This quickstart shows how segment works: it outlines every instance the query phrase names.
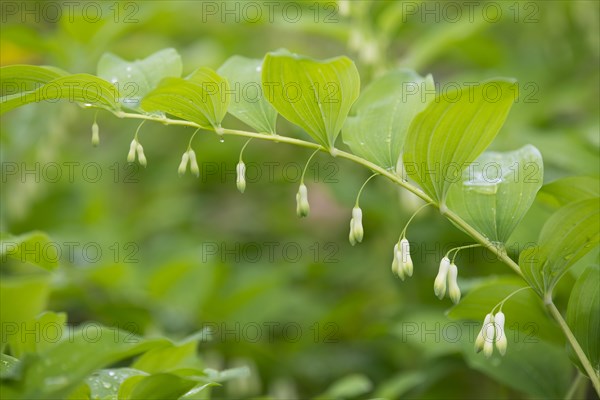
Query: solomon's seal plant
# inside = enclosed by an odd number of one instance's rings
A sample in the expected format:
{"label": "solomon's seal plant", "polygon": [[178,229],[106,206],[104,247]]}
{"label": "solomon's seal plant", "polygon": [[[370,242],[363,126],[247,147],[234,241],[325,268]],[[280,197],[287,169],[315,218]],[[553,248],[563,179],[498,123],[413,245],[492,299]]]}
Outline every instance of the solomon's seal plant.
{"label": "solomon's seal plant", "polygon": [[[598,179],[585,177],[554,182],[543,189],[554,201],[555,211],[545,223],[534,246],[526,248],[514,259],[506,250],[505,243],[528,211],[542,185],[543,167],[541,153],[532,144],[510,151],[486,151],[503,125],[518,94],[518,85],[513,79],[497,78],[436,92],[432,75],[423,77],[410,70],[396,69],[379,76],[361,91],[360,76],[352,60],[343,56],[320,61],[281,50],[267,54],[262,60],[233,56],[216,71],[203,67],[182,78],[182,61],[174,49],[166,49],[143,60],[128,62],[112,55],[101,57],[96,76],[88,74],[72,74],[50,67],[15,65],[2,67],[2,87],[20,88],[18,92],[4,93],[1,103],[3,113],[32,102],[62,98],[77,102],[83,107],[107,111],[117,117],[142,120],[130,145],[127,161],[146,166],[147,162],[138,134],[143,122],[192,127],[195,131],[177,169],[181,176],[189,168],[196,177],[200,173],[191,143],[197,132],[212,131],[221,137],[228,135],[298,146],[314,150],[306,166],[319,151],[358,163],[381,177],[418,197],[428,206],[434,207],[453,224],[472,238],[473,244],[452,249],[440,262],[437,276],[425,276],[417,264],[415,270],[420,279],[431,279],[435,296],[442,299],[447,295],[455,305],[449,313],[460,318],[468,314],[462,303],[482,304],[486,298],[482,291],[462,286],[467,295],[462,299],[455,259],[460,249],[478,246],[484,248],[514,272],[523,284],[493,302],[501,302],[491,310],[479,305],[477,318],[484,319],[474,342],[476,351],[492,358],[495,348],[500,355],[510,353],[502,305],[513,296],[527,289],[538,297],[527,297],[532,301],[541,301],[562,332],[573,360],[600,395],[598,338],[600,334],[597,318],[598,285],[590,284],[598,274],[593,267],[583,273],[573,287],[565,316],[554,303],[553,290],[564,275],[576,262],[598,246],[600,234]],[[388,245],[393,252],[392,272],[403,280],[413,275],[413,264],[407,230],[414,213],[400,233],[398,243]],[[363,213],[358,201],[364,184],[351,211],[349,241],[353,246],[363,240]],[[296,212],[299,217],[307,217],[310,209],[303,173],[296,197]],[[277,130],[277,120],[281,117],[303,129],[308,136],[304,139],[290,137]],[[245,165],[242,157],[246,142],[237,163],[236,187],[242,193],[246,190]],[[221,124],[227,112],[249,126],[249,130],[229,129]],[[92,127],[92,144],[99,144],[99,125],[95,121]],[[259,96],[251,99],[243,94],[248,85],[258,89]],[[122,89],[128,84],[137,85],[136,96],[130,96]],[[350,152],[336,147],[340,133]],[[490,164],[499,172],[492,180],[488,177]]]}

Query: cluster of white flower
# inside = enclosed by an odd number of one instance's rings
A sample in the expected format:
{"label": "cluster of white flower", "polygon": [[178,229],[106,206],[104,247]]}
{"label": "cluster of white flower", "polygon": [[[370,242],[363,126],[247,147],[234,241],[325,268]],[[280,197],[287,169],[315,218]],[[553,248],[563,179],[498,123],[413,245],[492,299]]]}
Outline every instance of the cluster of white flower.
{"label": "cluster of white flower", "polygon": [[363,241],[364,232],[362,222],[362,212],[361,207],[355,206],[352,211],[352,217],[350,221],[350,227],[349,240],[352,246]]}
{"label": "cluster of white flower", "polygon": [[302,182],[299,188],[298,192],[296,195],[297,206],[296,210],[299,217],[304,217],[308,216],[310,210],[310,206],[308,201],[307,188]]}
{"label": "cluster of white flower", "polygon": [[457,282],[458,271],[457,267],[452,261],[452,264],[447,256],[441,260],[437,276],[434,281],[434,294],[440,299],[444,298],[447,290],[449,297],[455,305],[460,301],[461,296],[461,292]]}
{"label": "cluster of white flower", "polygon": [[136,153],[140,165],[146,167],[147,162],[142,145],[138,142],[137,138],[134,138],[131,143],[127,159],[128,162],[131,163],[135,162],[136,158]]}
{"label": "cluster of white flower", "polygon": [[494,315],[490,313],[486,315],[483,325],[476,339],[475,346],[475,351],[478,353],[483,350],[484,355],[489,358],[493,353],[494,344],[501,355],[506,354],[507,344],[507,339],[504,331],[505,317],[502,310]]}
{"label": "cluster of white flower", "polygon": [[182,176],[186,173],[188,162],[190,166],[190,170],[195,177],[199,177],[200,173],[196,157],[194,150],[190,148],[184,154],[183,152],[182,158],[180,164],[178,168],[178,172],[179,176]]}
{"label": "cluster of white flower", "polygon": [[407,239],[404,237],[394,246],[393,253],[392,272],[399,276],[403,281],[407,276],[411,277],[413,273],[413,263],[410,254],[410,245]]}

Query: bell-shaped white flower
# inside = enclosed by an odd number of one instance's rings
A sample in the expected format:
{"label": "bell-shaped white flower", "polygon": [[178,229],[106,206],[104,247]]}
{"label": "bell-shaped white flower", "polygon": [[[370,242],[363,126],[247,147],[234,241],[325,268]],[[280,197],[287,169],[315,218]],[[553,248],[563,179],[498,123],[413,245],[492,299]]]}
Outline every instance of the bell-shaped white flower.
{"label": "bell-shaped white flower", "polygon": [[237,187],[240,192],[240,193],[244,193],[246,187],[246,183],[245,174],[246,168],[245,163],[241,160],[240,160],[236,167],[237,176],[236,179],[236,183]]}
{"label": "bell-shaped white flower", "polygon": [[400,266],[406,276],[411,277],[413,273],[413,263],[410,254],[410,246],[408,240],[404,238],[399,242],[400,252]]}
{"label": "bell-shaped white flower", "polygon": [[192,149],[188,150],[189,156],[190,170],[193,175],[198,178],[200,174],[200,172],[196,157],[195,151]]}
{"label": "bell-shaped white flower", "polygon": [[488,323],[484,327],[485,331],[484,336],[483,352],[486,358],[490,358],[493,353],[493,350],[495,334],[495,329],[494,318],[495,317],[491,316]]}
{"label": "bell-shaped white flower", "polygon": [[484,348],[486,341],[493,342],[494,338],[492,337],[486,337],[487,332],[487,328],[489,325],[493,325],[493,316],[490,312],[485,318],[481,329],[476,339],[475,344],[475,350],[477,353],[481,352]]}
{"label": "bell-shaped white flower", "polygon": [[448,294],[453,303],[457,305],[460,300],[461,296],[461,292],[457,282],[458,271],[456,265],[452,262],[449,267],[448,274]]}
{"label": "bell-shaped white flower", "polygon": [[98,122],[94,122],[92,126],[92,144],[95,148],[96,147],[98,146],[100,141],[99,134],[99,127],[97,123]]}
{"label": "bell-shaped white flower", "polygon": [[187,171],[187,167],[189,160],[189,152],[187,151],[183,153],[180,164],[179,163],[178,172],[179,176],[183,176],[186,172]]}
{"label": "bell-shaped white flower", "polygon": [[307,187],[303,184],[301,184],[298,191],[296,195],[297,205],[297,215],[300,217],[304,217],[308,216],[310,209],[307,192]]}
{"label": "bell-shaped white flower", "polygon": [[353,246],[357,243],[361,243],[364,235],[364,231],[362,223],[362,210],[358,207],[354,207],[352,211],[352,217],[350,223],[350,229],[349,238],[350,242]]}
{"label": "bell-shaped white flower", "polygon": [[434,292],[437,297],[441,300],[445,296],[447,285],[447,277],[450,265],[450,261],[448,257],[443,257],[440,263],[439,270],[434,282]]}
{"label": "bell-shaped white flower", "polygon": [[496,313],[494,317],[495,335],[495,345],[499,352],[502,356],[506,353],[507,345],[507,340],[506,335],[504,331],[505,318],[504,314],[500,311],[501,312]]}
{"label": "bell-shaped white flower", "polygon": [[394,247],[393,254],[392,272],[396,274],[401,280],[405,280],[405,272],[403,268],[402,267],[401,261],[402,259],[401,252],[399,247],[399,243],[396,243]]}
{"label": "bell-shaped white flower", "polygon": [[136,149],[138,161],[141,166],[145,167],[147,166],[147,162],[142,145],[139,143],[138,142]]}
{"label": "bell-shaped white flower", "polygon": [[136,156],[136,152],[137,146],[138,144],[137,139],[134,138],[130,144],[130,147],[129,152],[127,157],[127,161],[130,163],[131,163],[135,162]]}

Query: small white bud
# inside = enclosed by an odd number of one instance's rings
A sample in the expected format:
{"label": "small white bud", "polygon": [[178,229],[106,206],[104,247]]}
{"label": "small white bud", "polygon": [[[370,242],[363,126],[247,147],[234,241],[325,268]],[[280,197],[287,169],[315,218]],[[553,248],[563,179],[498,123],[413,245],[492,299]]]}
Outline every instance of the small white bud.
{"label": "small white bud", "polygon": [[501,355],[504,356],[506,352],[507,346],[507,340],[506,335],[504,331],[505,317],[502,312],[498,312],[494,317],[495,333],[495,341],[496,347]]}
{"label": "small white bud", "polygon": [[407,276],[411,277],[413,273],[413,263],[410,254],[410,246],[408,241],[405,237],[399,242],[400,248],[400,254],[401,258],[400,263],[402,269]]}
{"label": "small white bud", "polygon": [[493,337],[489,338],[489,339],[485,336],[487,331],[487,326],[491,324],[493,325],[492,321],[494,316],[490,313],[485,316],[485,318],[481,329],[476,339],[475,344],[475,350],[477,354],[482,351],[484,347],[486,341],[493,342]]}
{"label": "small white bud", "polygon": [[307,193],[307,187],[302,183],[299,188],[298,192],[296,196],[297,204],[297,215],[300,217],[304,217],[308,216],[310,209]]}
{"label": "small white bud", "polygon": [[131,163],[135,162],[136,156],[136,151],[138,143],[136,139],[133,139],[130,145],[129,154],[128,152],[127,160],[130,164]]}
{"label": "small white bud", "polygon": [[189,153],[189,157],[190,169],[191,173],[197,178],[199,177],[200,173],[199,167],[197,162],[196,155],[194,150],[191,149],[187,152]]}
{"label": "small white bud", "polygon": [[487,325],[484,325],[485,331],[484,335],[484,339],[483,352],[486,358],[491,357],[493,351],[495,332],[494,317],[490,315],[490,319]]}
{"label": "small white bud", "polygon": [[450,261],[447,257],[443,257],[440,263],[439,270],[434,282],[434,292],[437,297],[441,300],[445,295],[447,286],[446,281],[447,283],[447,278],[448,272],[450,265]]}
{"label": "small white bud", "polygon": [[136,148],[138,160],[141,166],[145,167],[147,166],[147,162],[142,145],[138,143],[137,147]]}
{"label": "small white bud", "polygon": [[453,303],[457,305],[460,300],[461,296],[461,292],[457,282],[458,271],[456,266],[453,262],[449,267],[448,274],[448,294]]}
{"label": "small white bud", "polygon": [[99,134],[99,127],[97,123],[95,121],[92,126],[92,144],[95,148],[96,147],[98,146],[100,141]]}
{"label": "small white bud", "polygon": [[241,160],[240,160],[236,168],[237,173],[236,182],[237,187],[240,192],[240,193],[244,193],[246,187],[246,183],[245,174],[246,168],[245,163]]}
{"label": "small white bud", "polygon": [[180,164],[179,163],[178,172],[179,176],[183,176],[186,172],[187,170],[187,166],[189,159],[189,154],[187,151],[183,153]]}
{"label": "small white bud", "polygon": [[362,222],[362,210],[358,207],[354,207],[352,211],[352,217],[350,223],[350,233],[349,238],[352,245],[362,242],[364,236],[364,232]]}
{"label": "small white bud", "polygon": [[392,265],[392,271],[399,277],[403,280],[405,279],[405,273],[401,265],[401,252],[399,248],[399,244],[397,243],[394,247],[394,259]]}

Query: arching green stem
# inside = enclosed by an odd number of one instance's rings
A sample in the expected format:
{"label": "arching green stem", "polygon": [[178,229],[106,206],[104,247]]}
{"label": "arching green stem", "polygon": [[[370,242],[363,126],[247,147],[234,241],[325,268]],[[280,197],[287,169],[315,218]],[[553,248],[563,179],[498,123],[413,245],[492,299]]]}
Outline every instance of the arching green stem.
{"label": "arching green stem", "polygon": [[359,191],[356,198],[355,207],[359,207],[359,201],[363,190],[368,182],[373,178],[378,175],[380,175],[377,173],[375,173],[372,175],[364,182]]}

